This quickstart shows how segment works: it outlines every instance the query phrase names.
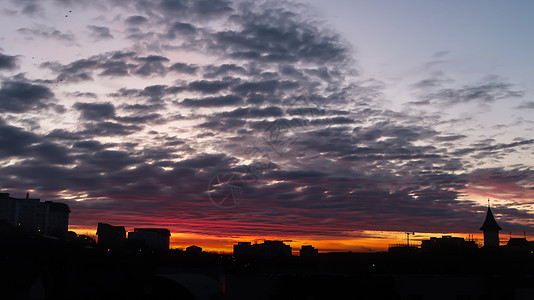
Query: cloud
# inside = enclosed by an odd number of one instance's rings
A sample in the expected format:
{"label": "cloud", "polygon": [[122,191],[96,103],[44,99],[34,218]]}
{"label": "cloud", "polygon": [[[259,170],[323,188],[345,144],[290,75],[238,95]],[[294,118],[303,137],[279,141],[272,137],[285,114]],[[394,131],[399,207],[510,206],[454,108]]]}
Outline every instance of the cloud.
{"label": "cloud", "polygon": [[242,103],[243,99],[240,97],[232,95],[224,95],[226,96],[207,97],[198,99],[194,99],[188,98],[183,100],[180,105],[188,107],[217,107],[237,105]]}
{"label": "cloud", "polygon": [[172,24],[167,33],[167,38],[173,39],[177,37],[178,36],[184,36],[192,35],[197,33],[197,29],[193,25],[189,23],[176,22]]}
{"label": "cloud", "polygon": [[[485,80],[485,82],[470,85],[466,85],[460,88],[441,88],[436,91],[427,92],[422,96],[420,101],[411,102],[411,104],[420,105],[427,105],[431,104],[444,105],[453,105],[472,102],[481,103],[490,103],[500,99],[517,98],[521,98],[524,93],[513,89],[513,85],[499,80],[500,79],[492,77]],[[431,79],[422,81],[416,84],[415,87],[422,88],[440,87],[443,81],[439,79]]]}
{"label": "cloud", "polygon": [[229,118],[256,118],[277,117],[281,117],[283,114],[283,110],[278,107],[272,107],[260,108],[251,107],[247,108],[238,108],[232,111],[228,112],[223,112],[218,115],[218,117]]}
{"label": "cloud", "polygon": [[472,153],[481,152],[485,153],[482,155],[487,155],[493,152],[509,149],[526,145],[534,144],[534,139],[524,140],[516,142],[506,144],[502,143],[495,145],[488,145],[492,142],[476,145],[475,143],[475,147],[458,149],[452,154],[459,155],[466,155]]}
{"label": "cloud", "polygon": [[88,25],[87,27],[90,31],[90,36],[94,38],[96,41],[108,39],[113,39],[113,37],[110,32],[110,30],[108,27],[102,26]]}
{"label": "cloud", "polygon": [[13,70],[17,68],[17,58],[18,57],[14,56],[7,55],[0,53],[0,70],[4,69],[5,70]]}
{"label": "cloud", "polygon": [[[469,145],[473,137],[468,129],[459,133],[442,115],[420,115],[412,109],[396,113],[381,104],[383,85],[359,75],[353,67],[352,50],[341,37],[306,12],[305,7],[284,2],[146,0],[140,1],[94,1],[83,7],[103,15],[98,22],[106,26],[80,25],[97,39],[108,38],[112,31],[123,50],[99,53],[99,47],[85,47],[74,56],[58,57],[42,64],[34,82],[20,77],[2,82],[0,108],[9,113],[0,120],[0,161],[7,166],[0,169],[2,189],[34,189],[42,198],[54,200],[65,194],[83,201],[68,201],[73,213],[70,224],[94,227],[94,219],[132,226],[151,224],[184,231],[217,235],[226,234],[349,236],[360,230],[398,230],[464,232],[480,227],[484,208],[469,198],[502,187],[501,196],[513,195],[514,204],[531,198],[531,176],[523,165],[514,170],[482,170],[488,159],[514,151],[522,156],[533,143],[529,138],[504,141],[498,135]],[[412,85],[420,105],[442,105],[470,103],[493,103],[501,99],[520,97],[523,93],[501,78],[486,78],[479,82],[460,85],[438,71]],[[245,199],[233,210],[222,212],[210,203],[208,185],[217,175],[233,174],[245,185]],[[75,39],[64,31],[44,27],[18,30],[28,37],[46,37],[53,46]],[[57,101],[65,106],[65,112],[48,111],[36,120],[34,110],[48,107]],[[528,224],[528,211],[502,210],[508,216],[518,216],[517,223]],[[24,57],[3,55],[10,69]],[[501,225],[517,228],[508,218]],[[435,53],[437,60],[448,53]]]}
{"label": "cloud", "polygon": [[95,124],[86,124],[86,129],[79,133],[88,137],[101,136],[99,137],[106,136],[126,136],[138,131],[142,130],[142,126],[132,125],[124,125],[119,123],[113,122],[103,122]]}
{"label": "cloud", "polygon": [[534,101],[527,101],[516,107],[518,109],[534,109]]}
{"label": "cloud", "polygon": [[102,120],[113,118],[115,117],[115,108],[110,102],[104,103],[84,103],[78,102],[74,104],[74,108],[81,112],[81,117],[86,120],[93,120],[97,121]]}
{"label": "cloud", "polygon": [[169,61],[169,59],[165,57],[156,55],[152,55],[145,57],[139,57],[135,59],[141,63],[133,73],[144,76],[147,76],[155,74],[162,76],[167,73],[167,68],[162,64]]}
{"label": "cloud", "polygon": [[204,94],[211,94],[219,92],[226,89],[230,86],[231,82],[215,81],[210,81],[202,80],[200,81],[196,81],[190,82],[188,86],[190,91],[195,91],[200,92]]}
{"label": "cloud", "polygon": [[142,16],[138,15],[134,15],[129,17],[124,21],[129,25],[131,25],[135,26],[147,23],[148,21],[148,19]]}
{"label": "cloud", "polygon": [[40,137],[34,134],[25,131],[20,128],[4,124],[0,124],[0,142],[3,146],[0,149],[0,156],[3,158],[14,156],[25,155],[31,145],[40,141],[42,141]]}
{"label": "cloud", "polygon": [[44,86],[28,83],[24,81],[4,81],[0,90],[0,107],[4,112],[21,113],[36,109],[43,109],[50,106],[50,101],[54,95],[50,89]]}
{"label": "cloud", "polygon": [[72,43],[76,41],[75,37],[71,32],[65,33],[53,27],[48,26],[40,24],[32,28],[25,28],[27,27],[19,28],[17,31],[25,35],[30,36],[34,36],[43,38],[48,39],[54,39],[59,41],[68,42]]}
{"label": "cloud", "polygon": [[21,13],[25,15],[26,15],[34,17],[38,15],[42,15],[43,11],[43,7],[40,5],[39,1],[33,0],[23,0],[19,1],[11,1],[17,5],[22,7]]}
{"label": "cloud", "polygon": [[221,65],[209,65],[205,67],[204,72],[204,77],[207,78],[212,78],[217,77],[222,75],[226,75],[231,73],[236,74],[246,74],[246,69],[241,66],[239,66],[235,64],[223,64]]}

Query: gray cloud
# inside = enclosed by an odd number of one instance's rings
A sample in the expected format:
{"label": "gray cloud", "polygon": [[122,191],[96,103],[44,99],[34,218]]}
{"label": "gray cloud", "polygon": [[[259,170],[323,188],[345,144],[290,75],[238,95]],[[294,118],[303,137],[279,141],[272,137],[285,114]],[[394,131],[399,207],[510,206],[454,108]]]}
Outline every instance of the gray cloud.
{"label": "gray cloud", "polygon": [[170,68],[169,67],[170,71],[174,71],[180,73],[191,74],[195,74],[199,68],[197,65],[188,64],[182,63],[175,63]]}
{"label": "gray cloud", "polygon": [[14,56],[7,55],[0,53],[0,71],[1,69],[8,70],[12,70],[17,68],[17,58],[18,57]]}
{"label": "gray cloud", "polygon": [[189,23],[175,22],[170,27],[167,33],[166,37],[172,39],[176,38],[178,36],[184,36],[192,35],[197,33],[197,29],[193,25]]}
{"label": "gray cloud", "polygon": [[148,22],[148,19],[142,16],[138,15],[133,15],[135,16],[131,16],[126,19],[125,22],[130,25],[139,25],[144,24]]}
{"label": "gray cloud", "polygon": [[88,25],[86,28],[90,30],[90,35],[96,40],[113,39],[113,37],[110,32],[109,28],[104,26]]}
{"label": "gray cloud", "polygon": [[[411,104],[422,105],[434,104],[443,105],[453,105],[470,102],[489,103],[502,99],[513,98],[519,98],[523,96],[523,92],[521,91],[514,90],[512,84],[499,81],[498,78],[490,78],[484,82],[478,84],[466,85],[461,88],[443,88],[426,93],[422,96],[420,101],[411,102]],[[416,84],[415,87],[424,88],[429,88],[441,86],[442,80],[431,79],[422,81]]]}
{"label": "gray cloud", "polygon": [[42,141],[40,137],[34,134],[25,131],[20,128],[4,124],[0,124],[0,143],[3,147],[0,147],[0,156],[3,158],[14,156],[25,155],[31,145],[40,141]]}
{"label": "gray cloud", "polygon": [[44,25],[36,25],[35,28],[21,28],[16,31],[26,35],[31,36],[35,36],[43,38],[55,39],[60,41],[69,42],[73,42],[76,40],[74,35],[71,33],[65,33],[55,28]]}
{"label": "gray cloud", "polygon": [[190,82],[188,86],[190,91],[195,91],[200,92],[206,94],[211,94],[219,92],[226,89],[230,86],[231,82],[217,81],[210,81],[202,80],[200,81],[196,81]]}
{"label": "gray cloud", "polygon": [[534,109],[534,101],[528,101],[516,107],[518,109]]}
{"label": "gray cloud", "polygon": [[115,108],[110,102],[104,103],[84,103],[78,102],[74,104],[74,108],[81,112],[81,117],[86,120],[97,120],[95,121],[101,120],[110,119],[115,117]]}
{"label": "gray cloud", "polygon": [[[128,50],[102,53],[68,62],[47,62],[41,65],[58,77],[54,80],[40,80],[44,84],[61,80],[65,83],[120,79],[118,89],[103,96],[97,90],[72,92],[67,95],[74,104],[67,113],[81,116],[78,125],[72,129],[48,127],[41,134],[28,131],[29,122],[21,115],[0,120],[0,155],[5,158],[15,156],[21,161],[0,169],[0,182],[8,189],[35,189],[50,200],[63,190],[87,195],[87,201],[71,202],[75,224],[93,224],[95,219],[105,221],[110,217],[98,211],[113,211],[116,223],[131,224],[131,214],[141,212],[153,221],[178,211],[185,231],[219,234],[227,222],[245,224],[227,234],[279,234],[347,235],[347,231],[380,229],[405,231],[409,223],[409,230],[461,232],[479,226],[483,218],[477,211],[485,208],[464,200],[466,188],[480,185],[480,189],[497,184],[501,178],[524,193],[532,180],[528,172],[472,171],[474,156],[517,150],[531,145],[533,140],[516,140],[512,143],[499,143],[497,137],[463,148],[457,146],[468,140],[466,135],[440,131],[433,126],[443,120],[436,116],[421,116],[391,111],[380,106],[380,85],[348,81],[359,75],[351,68],[351,50],[342,39],[302,12],[298,6],[279,2],[246,2],[174,0],[148,1],[113,1],[117,9],[127,5],[126,35],[135,35]],[[421,96],[421,105],[479,102],[487,103],[521,95],[512,85],[495,78],[457,88],[444,75],[434,74],[412,86]],[[208,201],[207,185],[218,173],[234,173],[246,182],[246,200],[238,206],[239,213],[220,214]],[[23,112],[46,106],[53,97],[48,87],[32,82],[33,92],[15,89],[10,82],[2,84],[0,105]],[[208,54],[214,63],[203,65],[191,64],[171,51]],[[255,178],[243,164],[245,159],[269,165]],[[282,139],[268,144],[270,130],[280,123],[290,124],[271,135]],[[506,214],[529,218],[529,214],[506,210]],[[211,227],[194,225],[206,219],[213,221]],[[257,147],[257,156],[250,157],[249,147]],[[520,227],[503,220],[510,229]],[[212,24],[229,24],[222,29]],[[164,77],[159,84],[153,77]],[[104,8],[112,4],[97,2]],[[44,34],[20,31],[29,35]],[[133,86],[130,76],[137,77]],[[288,136],[297,138],[287,143]],[[311,101],[295,101],[304,97]]]}
{"label": "gray cloud", "polygon": [[54,95],[50,89],[41,85],[36,85],[22,81],[4,81],[0,90],[0,108],[6,112],[21,113],[27,112],[34,109],[42,109],[50,106],[49,102],[53,97]]}
{"label": "gray cloud", "polygon": [[197,99],[192,99],[188,98],[182,101],[180,105],[191,107],[218,107],[236,105],[241,104],[244,100],[240,97],[232,95],[224,95],[226,96],[209,97]]}

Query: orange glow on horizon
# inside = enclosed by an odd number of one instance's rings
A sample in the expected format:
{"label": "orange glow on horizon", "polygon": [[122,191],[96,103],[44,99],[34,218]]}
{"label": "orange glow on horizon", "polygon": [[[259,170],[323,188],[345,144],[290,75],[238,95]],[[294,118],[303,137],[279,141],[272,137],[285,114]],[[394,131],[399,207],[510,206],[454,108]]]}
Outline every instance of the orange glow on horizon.
{"label": "orange glow on horizon", "polygon": [[[372,231],[363,231],[359,237],[342,237],[322,236],[304,237],[272,236],[268,237],[250,236],[234,236],[224,237],[193,233],[187,233],[171,232],[170,243],[170,249],[184,249],[189,246],[194,245],[201,247],[204,251],[210,252],[233,254],[233,246],[239,242],[244,242],[260,243],[266,240],[281,240],[292,247],[293,254],[297,255],[302,245],[311,245],[320,251],[318,253],[335,252],[374,252],[387,251],[389,246],[393,244],[407,244],[406,232]],[[468,239],[470,235],[479,245],[483,245],[483,236],[480,231],[475,234],[467,233],[416,233],[410,236],[410,245],[417,246],[421,246],[421,241],[434,237],[440,237],[447,235]],[[96,237],[96,230],[84,228],[69,228],[78,234],[82,234]],[[501,232],[501,245],[504,245],[508,239],[507,235]]]}

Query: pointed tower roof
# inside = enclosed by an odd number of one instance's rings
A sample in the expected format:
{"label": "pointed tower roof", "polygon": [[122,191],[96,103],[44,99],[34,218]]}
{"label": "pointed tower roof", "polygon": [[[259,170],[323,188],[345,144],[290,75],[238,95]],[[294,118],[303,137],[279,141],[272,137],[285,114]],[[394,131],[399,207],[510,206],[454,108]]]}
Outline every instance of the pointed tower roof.
{"label": "pointed tower roof", "polygon": [[497,223],[494,217],[490,207],[488,205],[488,209],[485,220],[480,230],[502,230],[502,229]]}

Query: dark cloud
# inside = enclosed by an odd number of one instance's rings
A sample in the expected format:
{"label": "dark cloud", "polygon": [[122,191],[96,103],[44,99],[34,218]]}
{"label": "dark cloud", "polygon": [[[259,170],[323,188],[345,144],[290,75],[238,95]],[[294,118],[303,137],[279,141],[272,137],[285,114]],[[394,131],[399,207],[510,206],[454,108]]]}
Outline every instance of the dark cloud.
{"label": "dark cloud", "polygon": [[121,116],[114,118],[118,121],[125,123],[131,123],[142,124],[153,123],[157,121],[162,117],[160,114],[154,113],[153,114],[139,115],[125,116]]}
{"label": "dark cloud", "polygon": [[484,168],[482,169],[477,169],[469,173],[467,177],[469,181],[469,188],[472,193],[477,194],[483,197],[492,198],[505,199],[509,201],[513,201],[518,204],[530,204],[534,192],[531,188],[532,184],[534,184],[534,172],[528,168],[517,169],[493,168]]}
{"label": "dark cloud", "polygon": [[499,150],[516,147],[518,146],[529,145],[534,143],[534,139],[529,139],[531,140],[525,140],[511,143],[507,144],[500,144],[492,146],[484,147],[477,150],[484,151],[492,151]]}
{"label": "dark cloud", "polygon": [[187,0],[161,0],[160,4],[164,11],[177,12],[182,12],[189,8]]}
{"label": "dark cloud", "polygon": [[108,76],[115,77],[124,76],[128,76],[130,71],[136,67],[136,65],[122,61],[108,61],[101,64],[100,67],[103,71],[98,75],[103,76]]}
{"label": "dark cloud", "polygon": [[213,120],[206,122],[200,124],[199,127],[214,130],[221,131],[223,132],[243,128],[246,123],[246,121],[241,119],[231,119],[227,120]]}
{"label": "dark cloud", "polygon": [[181,167],[185,167],[198,169],[202,169],[212,167],[217,167],[226,165],[234,159],[228,157],[224,154],[219,154],[215,155],[211,154],[201,154],[196,157],[184,160],[176,164]]}
{"label": "dark cloud", "polygon": [[283,110],[278,107],[273,107],[259,108],[251,107],[249,108],[239,108],[229,112],[225,112],[218,114],[219,117],[232,118],[256,118],[277,117],[281,117],[283,114]]}
{"label": "dark cloud", "polygon": [[143,57],[136,56],[134,52],[125,52],[117,51],[94,56],[87,59],[81,59],[65,65],[55,62],[44,62],[41,67],[50,69],[58,74],[58,81],[67,82],[79,82],[81,81],[94,80],[92,75],[95,70],[100,70],[99,76],[108,76],[112,77],[127,76],[134,74],[144,76],[157,75],[164,76],[167,72],[167,67],[163,65],[170,60],[166,57],[155,55],[151,55]]}
{"label": "dark cloud", "polygon": [[73,158],[69,156],[69,150],[63,146],[53,143],[48,142],[44,142],[44,143],[34,146],[29,149],[30,153],[34,155],[41,160],[51,164],[69,164],[73,162]]}
{"label": "dark cloud", "polygon": [[462,135],[450,135],[446,136],[438,136],[434,137],[435,140],[440,141],[453,141],[463,139],[467,137],[468,136]]}
{"label": "dark cloud", "polygon": [[39,1],[33,0],[23,0],[19,1],[11,1],[21,7],[21,13],[27,15],[34,17],[34,16],[39,15],[43,13],[43,8],[40,4]]}
{"label": "dark cloud", "polygon": [[[30,84],[42,93],[16,92],[9,80],[0,90],[2,108],[8,103],[27,103],[18,107],[21,112],[46,106],[53,97],[47,87],[93,80],[98,84],[105,81],[105,90],[86,89],[84,84],[67,86],[65,94],[71,102],[65,120],[80,114],[79,122],[71,129],[54,124],[62,115],[40,122],[21,114],[0,118],[0,155],[5,158],[16,157],[18,161],[0,169],[2,188],[33,189],[51,200],[66,192],[81,196],[86,201],[69,202],[73,211],[72,224],[93,226],[96,219],[108,222],[113,211],[113,222],[130,226],[140,223],[158,225],[159,220],[180,218],[180,225],[171,220],[164,226],[181,226],[179,230],[208,234],[315,234],[333,236],[347,236],[358,230],[387,230],[433,232],[463,232],[478,228],[483,220],[483,207],[465,199],[469,188],[478,196],[491,190],[505,199],[508,192],[518,204],[522,196],[532,193],[532,175],[527,170],[473,170],[480,161],[532,146],[530,138],[502,144],[497,137],[460,148],[468,140],[467,135],[435,129],[434,124],[449,124],[439,116],[416,116],[414,112],[395,112],[380,106],[382,85],[363,80],[351,67],[351,49],[341,38],[305,12],[303,7],[285,2],[249,2],[170,0],[98,2],[99,8],[128,9],[124,23],[111,22],[126,27],[124,34],[132,44],[123,51],[108,52],[64,62],[45,62],[40,66],[58,77],[54,80],[41,79]],[[458,88],[445,75],[437,72],[411,86],[421,95],[422,104],[489,102],[520,95],[512,85],[494,77]],[[245,198],[234,211],[224,214],[209,202],[208,185],[218,175],[229,173],[241,179],[245,186]],[[18,30],[22,34],[68,40],[64,32],[38,28]],[[90,27],[98,39],[111,35],[108,27]],[[211,62],[204,65],[188,64],[190,52]],[[502,208],[503,214],[528,219],[530,214]]]}
{"label": "dark cloud", "polygon": [[189,107],[218,107],[236,105],[243,103],[243,98],[233,95],[224,95],[226,96],[209,97],[197,99],[190,99],[188,98],[182,101],[180,104],[181,105]]}
{"label": "dark cloud", "polygon": [[83,81],[92,80],[91,74],[92,70],[98,67],[99,62],[95,59],[82,59],[71,63],[67,65],[62,65],[58,63],[54,62],[46,62],[42,64],[41,63],[41,67],[50,69],[58,73],[57,77],[57,81],[66,82],[78,82]]}
{"label": "dark cloud", "polygon": [[503,143],[495,145],[490,145],[492,141],[487,141],[487,143],[478,144],[472,145],[475,147],[466,148],[462,148],[457,150],[452,153],[455,155],[465,155],[473,153],[481,152],[486,153],[481,155],[486,155],[492,152],[497,152],[501,150],[505,150],[526,145],[534,144],[534,140],[530,139],[531,140],[524,140],[516,142],[505,144]]}
{"label": "dark cloud", "polygon": [[212,81],[202,80],[200,81],[196,81],[190,82],[188,86],[189,90],[199,92],[206,94],[210,94],[217,93],[228,88],[229,87],[231,83],[230,82],[216,81]]}
{"label": "dark cloud", "polygon": [[5,70],[12,70],[17,68],[17,58],[18,57],[14,56],[7,55],[0,53],[0,70],[4,69]]}
{"label": "dark cloud", "polygon": [[136,60],[140,62],[140,64],[134,72],[136,74],[144,76],[147,76],[155,74],[161,76],[166,74],[167,68],[162,64],[169,61],[169,59],[165,57],[161,56],[153,55],[145,57],[138,57]]}
{"label": "dark cloud", "polygon": [[49,102],[53,97],[54,95],[50,89],[45,86],[40,85],[36,85],[22,81],[7,81],[2,83],[2,87],[0,89],[0,107],[4,112],[22,113],[37,109],[42,109],[50,106]]}
{"label": "dark cloud", "polygon": [[75,132],[73,132],[67,131],[63,129],[54,129],[44,137],[54,140],[63,140],[67,141],[78,140],[82,138]]}
{"label": "dark cloud", "polygon": [[224,64],[219,66],[211,65],[205,67],[203,76],[206,78],[212,78],[217,77],[222,75],[226,75],[231,73],[236,74],[242,74],[240,75],[246,74],[246,69],[241,66],[239,66],[235,64]]}
{"label": "dark cloud", "polygon": [[[508,83],[502,82],[495,78],[491,78],[485,82],[479,84],[467,85],[461,88],[445,88],[435,91],[427,93],[421,97],[422,100],[410,103],[418,105],[438,104],[439,105],[452,105],[472,102],[485,103],[489,103],[497,100],[511,98],[519,98],[523,96],[523,91],[518,91],[513,89],[513,85]],[[434,81],[427,82],[423,81],[423,82],[418,83],[417,87],[433,87],[441,84]]]}
{"label": "dark cloud", "polygon": [[219,15],[227,13],[231,13],[233,10],[230,1],[222,0],[198,0],[193,2],[192,8],[194,12],[200,15],[204,15],[209,16]]}
{"label": "dark cloud", "polygon": [[4,158],[12,156],[22,156],[26,154],[30,146],[35,143],[40,142],[42,139],[38,136],[34,134],[25,131],[20,128],[0,123],[0,143],[3,147],[0,147],[0,156]]}
{"label": "dark cloud", "polygon": [[233,87],[232,90],[237,93],[245,94],[256,93],[274,93],[280,86],[280,82],[276,80],[267,80],[269,81],[251,82],[247,82],[239,84]]}
{"label": "dark cloud", "polygon": [[517,107],[515,108],[520,109],[534,109],[534,101],[528,101],[526,102],[525,102]]}
{"label": "dark cloud", "polygon": [[115,108],[110,102],[104,103],[86,103],[78,102],[74,104],[74,108],[81,112],[81,117],[86,120],[94,120],[96,121],[110,119],[115,117]]}
{"label": "dark cloud", "polygon": [[83,140],[85,141],[80,141],[76,142],[73,144],[73,148],[86,150],[93,151],[98,151],[104,149],[104,144],[103,146],[100,142],[92,140]]}
{"label": "dark cloud", "polygon": [[90,98],[94,99],[98,98],[96,94],[91,92],[82,92],[78,91],[76,92],[68,93],[69,98],[70,97],[83,98]]}
{"label": "dark cloud", "polygon": [[189,23],[176,22],[172,24],[167,33],[167,37],[171,39],[173,39],[179,36],[196,34],[197,30],[193,25]]}
{"label": "dark cloud", "polygon": [[43,38],[48,38],[66,42],[75,42],[75,36],[71,33],[65,33],[55,28],[44,25],[39,25],[34,28],[21,28],[17,30],[19,32],[23,34],[31,36],[35,36]]}
{"label": "dark cloud", "polygon": [[132,165],[140,162],[139,159],[133,158],[131,156],[128,152],[124,151],[108,150],[103,150],[96,153],[88,158],[86,163],[97,168],[109,171],[115,171],[120,170]]}
{"label": "dark cloud", "polygon": [[142,16],[138,15],[133,15],[135,16],[131,16],[126,19],[125,22],[130,25],[139,25],[144,24],[148,22],[148,19]]}
{"label": "dark cloud", "polygon": [[191,74],[195,74],[199,68],[197,65],[182,63],[174,63],[169,69],[170,71],[174,71],[180,73]]}
{"label": "dark cloud", "polygon": [[86,129],[79,133],[85,135],[92,137],[93,136],[114,136],[118,135],[123,136],[129,135],[135,132],[142,130],[142,126],[132,125],[124,125],[119,123],[111,122],[100,122],[102,123],[91,124],[87,124]]}
{"label": "dark cloud", "polygon": [[110,32],[109,28],[104,26],[88,25],[86,28],[90,30],[90,35],[96,40],[113,39],[113,37]]}
{"label": "dark cloud", "polygon": [[251,5],[243,5],[240,12],[233,20],[242,27],[237,30],[229,30],[218,32],[214,35],[215,41],[212,45],[212,49],[219,51],[224,51],[230,56],[235,58],[259,60],[269,62],[293,62],[297,60],[316,63],[341,62],[347,60],[347,46],[342,44],[338,36],[321,32],[317,27],[298,18],[296,13],[277,9],[264,5],[261,10],[257,10]]}

